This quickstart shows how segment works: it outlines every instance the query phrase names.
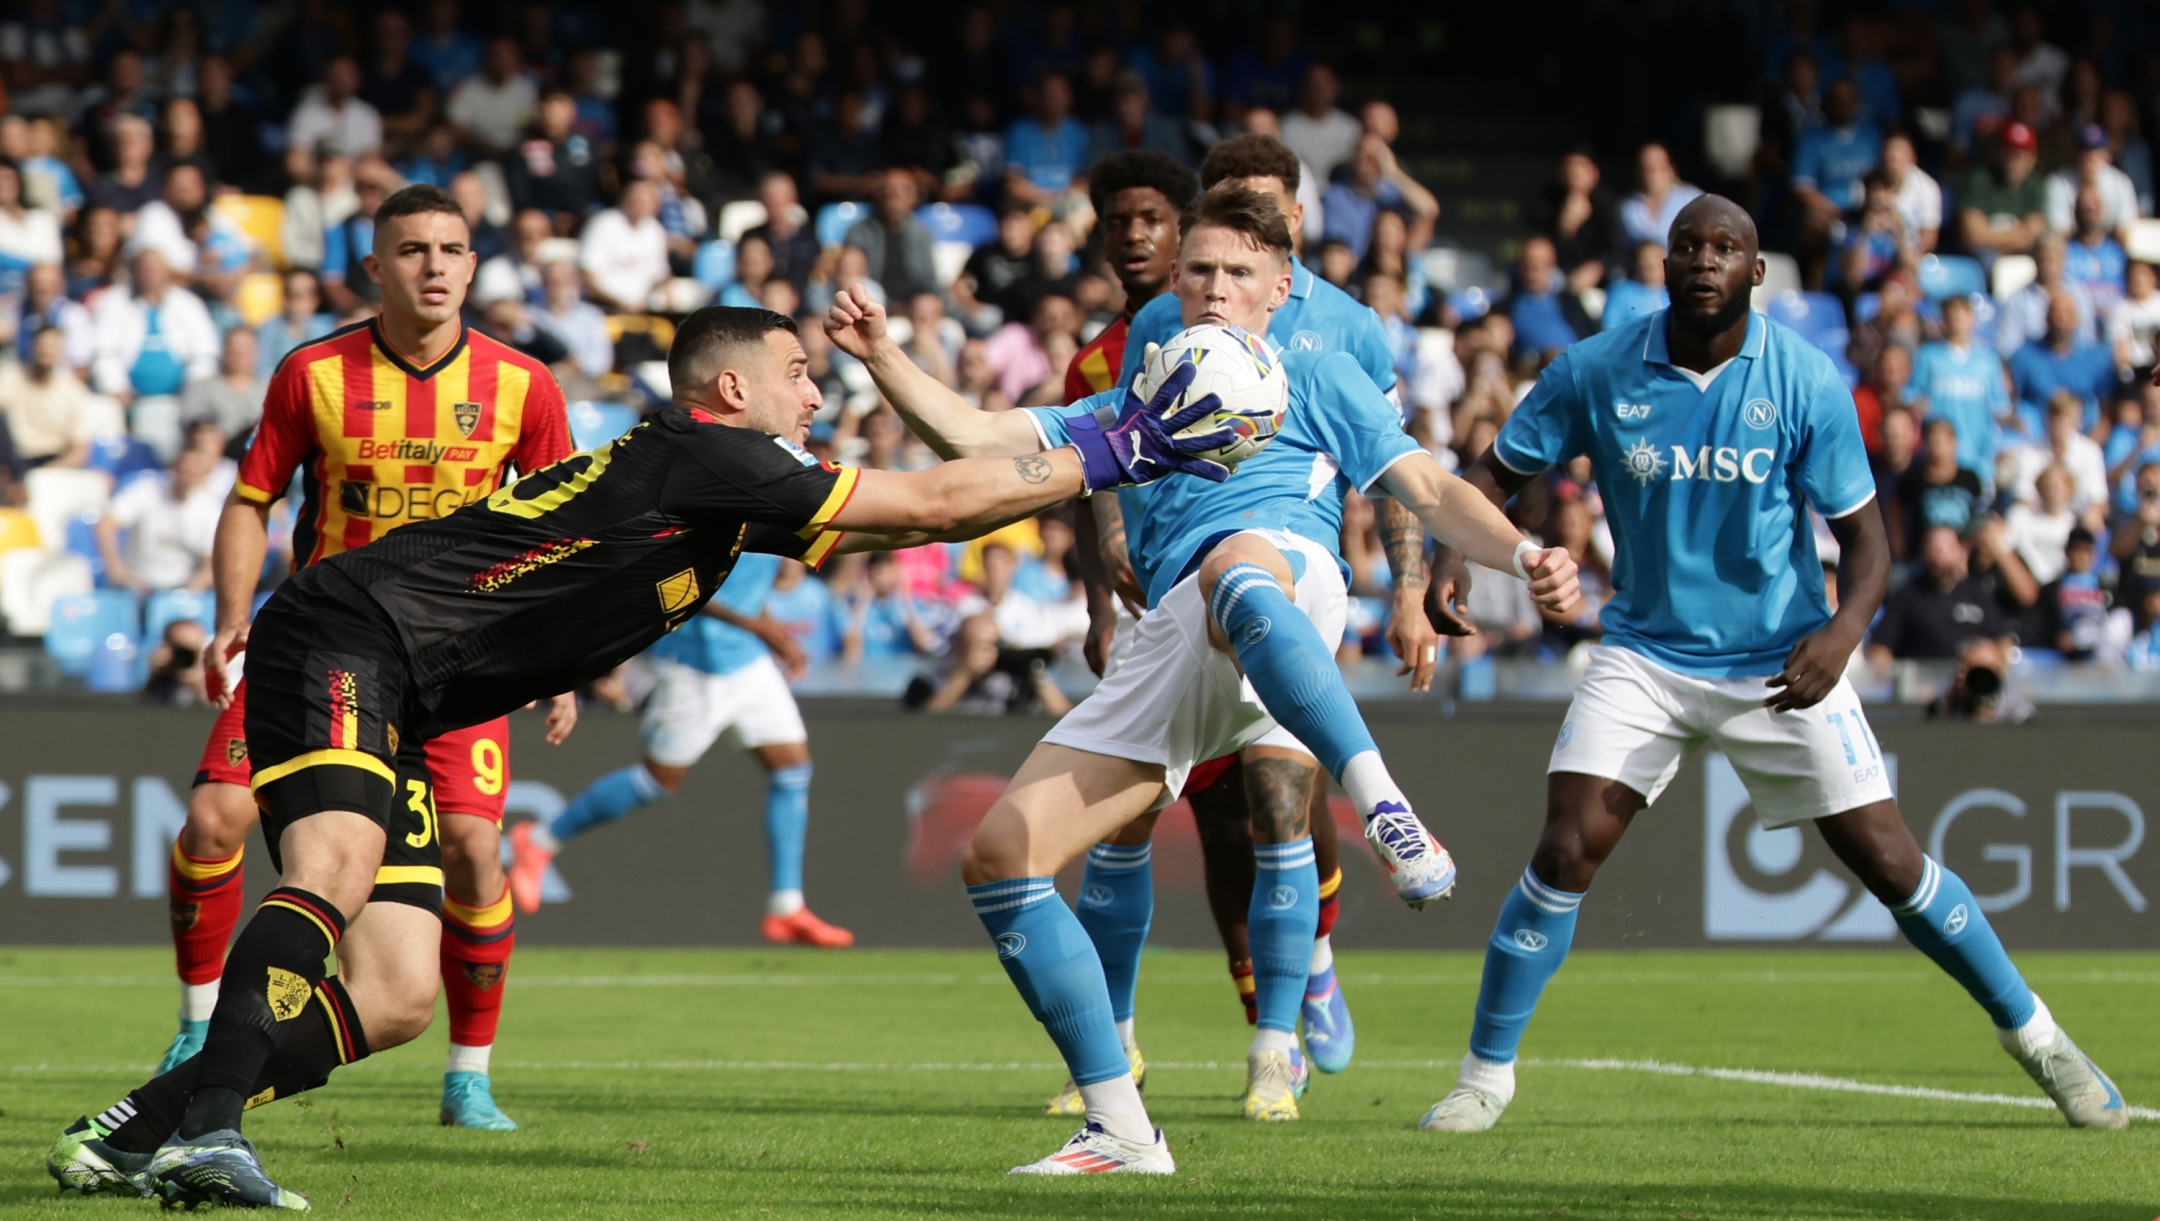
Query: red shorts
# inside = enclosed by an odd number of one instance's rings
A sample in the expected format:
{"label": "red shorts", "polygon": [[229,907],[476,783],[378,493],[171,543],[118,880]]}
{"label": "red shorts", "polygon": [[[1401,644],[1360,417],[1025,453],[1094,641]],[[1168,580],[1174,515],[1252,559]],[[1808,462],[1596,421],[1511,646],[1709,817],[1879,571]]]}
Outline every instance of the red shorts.
{"label": "red shorts", "polygon": [[[485,817],[499,826],[503,820],[505,795],[510,779],[507,755],[510,725],[506,717],[442,735],[426,743],[426,751],[437,812]],[[248,786],[252,775],[245,734],[245,702],[247,686],[244,678],[235,690],[233,701],[216,718],[193,783],[222,783]]]}
{"label": "red shorts", "polygon": [[1190,771],[1183,791],[1188,794],[1206,790],[1219,781],[1240,758],[1237,753],[1198,763]]}

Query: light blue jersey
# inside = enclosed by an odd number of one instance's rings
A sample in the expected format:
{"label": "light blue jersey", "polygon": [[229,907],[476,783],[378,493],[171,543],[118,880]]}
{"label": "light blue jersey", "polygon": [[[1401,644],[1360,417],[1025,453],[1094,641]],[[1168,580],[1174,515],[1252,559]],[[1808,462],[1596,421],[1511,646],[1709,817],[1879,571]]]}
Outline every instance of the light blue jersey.
{"label": "light blue jersey", "polygon": [[1794,644],[1831,618],[1807,507],[1838,518],[1869,503],[1875,488],[1851,394],[1829,359],[1795,332],[1752,312],[1740,354],[1703,390],[1669,359],[1667,310],[1573,345],[1549,366],[1494,442],[1496,458],[1518,473],[1532,473],[1589,454],[1614,539],[1613,596],[1600,616],[1606,643],[1633,650],[1670,669],[1701,677],[1755,676],[1778,672]]}
{"label": "light blue jersey", "polygon": [[[1221,484],[1177,474],[1149,486],[1145,542],[1138,544],[1128,515],[1128,548],[1136,575],[1152,606],[1194,566],[1213,542],[1245,528],[1278,529],[1316,541],[1336,555],[1339,565],[1343,501],[1350,490],[1366,491],[1394,463],[1422,450],[1402,429],[1400,413],[1347,352],[1292,351],[1282,357],[1289,384],[1289,408],[1275,439]],[[1062,408],[1028,408],[1048,449],[1069,443],[1064,420],[1104,408],[1114,413],[1123,401],[1123,391],[1113,389]]]}
{"label": "light blue jersey", "polygon": [[[722,675],[738,672],[769,653],[765,644],[751,633],[701,612],[649,647],[648,656],[677,663],[711,674]],[[779,556],[743,551],[712,600],[751,619],[762,613],[780,566]]]}
{"label": "light blue jersey", "polygon": [[1919,348],[1910,388],[1928,400],[1927,416],[1949,419],[1957,431],[1959,465],[1992,479],[2000,418],[2011,408],[2001,357],[1983,345],[1969,343],[1962,354],[1948,342],[1933,342]]}

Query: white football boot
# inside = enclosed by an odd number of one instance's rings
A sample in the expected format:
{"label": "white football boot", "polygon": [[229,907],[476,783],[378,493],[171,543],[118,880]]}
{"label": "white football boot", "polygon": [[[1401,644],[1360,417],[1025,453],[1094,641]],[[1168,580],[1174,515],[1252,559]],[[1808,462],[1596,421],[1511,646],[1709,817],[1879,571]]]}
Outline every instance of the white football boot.
{"label": "white football boot", "polygon": [[1404,803],[1382,800],[1365,822],[1365,836],[1399,895],[1412,909],[1421,909],[1432,900],[1449,897],[1458,875],[1452,858]]}
{"label": "white football boot", "polygon": [[1056,1176],[1106,1173],[1175,1174],[1176,1166],[1160,1129],[1151,1144],[1140,1144],[1112,1135],[1095,1123],[1091,1122],[1074,1134],[1060,1150],[1039,1161],[1011,1169],[1007,1174]]}

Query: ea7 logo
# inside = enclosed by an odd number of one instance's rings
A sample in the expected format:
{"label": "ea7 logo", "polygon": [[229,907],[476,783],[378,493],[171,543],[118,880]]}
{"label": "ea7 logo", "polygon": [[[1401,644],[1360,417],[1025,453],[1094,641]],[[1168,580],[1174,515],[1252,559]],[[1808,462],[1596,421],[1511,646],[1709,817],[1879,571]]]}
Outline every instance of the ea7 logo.
{"label": "ea7 logo", "polygon": [[1624,422],[1641,422],[1647,420],[1652,410],[1652,404],[1635,404],[1616,402],[1614,408],[1617,418]]}

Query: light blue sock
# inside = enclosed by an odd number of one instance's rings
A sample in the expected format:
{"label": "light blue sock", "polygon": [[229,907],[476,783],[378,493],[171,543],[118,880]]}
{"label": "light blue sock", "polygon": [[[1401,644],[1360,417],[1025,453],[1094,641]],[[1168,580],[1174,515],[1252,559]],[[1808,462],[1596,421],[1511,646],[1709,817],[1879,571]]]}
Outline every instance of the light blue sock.
{"label": "light blue sock", "polygon": [[564,842],[598,825],[616,820],[637,808],[666,799],[669,795],[641,762],[601,777],[577,796],[548,825],[548,830],[559,840]]}
{"label": "light blue sock", "polygon": [[2017,1029],[2031,1020],[2036,1013],[2035,997],[2010,959],[1966,884],[1954,873],[1926,857],[1921,885],[1910,899],[1893,909],[1894,919],[1909,941],[1964,987],[1999,1029]]}
{"label": "light blue sock", "polygon": [[1341,779],[1345,764],[1357,755],[1378,750],[1333,658],[1316,628],[1268,572],[1256,564],[1234,564],[1217,582],[1210,604],[1210,614],[1234,646],[1239,663],[1271,716],[1313,752],[1331,777]]}
{"label": "light blue sock", "polygon": [[1307,836],[1286,843],[1254,846],[1255,878],[1248,914],[1248,927],[1259,1027],[1294,1034],[1310,969],[1318,923],[1319,883],[1311,838]]}
{"label": "light blue sock", "polygon": [[802,871],[809,813],[808,796],[814,765],[808,762],[777,769],[769,775],[765,820],[765,832],[768,846],[770,885],[772,891],[800,892],[803,886]]}
{"label": "light blue sock", "polygon": [[1084,1087],[1131,1073],[1113,1016],[1100,961],[1086,931],[1057,894],[1051,877],[1029,877],[968,887],[968,894],[997,949],[999,959],[1034,1016],[1041,1021],[1067,1063],[1074,1083]]}
{"label": "light blue sock", "polygon": [[1122,1022],[1133,1018],[1140,958],[1151,924],[1154,904],[1150,844],[1131,846],[1098,844],[1088,852],[1075,915],[1087,932],[1100,958],[1115,1021]]}
{"label": "light blue sock", "polygon": [[1561,966],[1571,943],[1582,894],[1561,891],[1542,882],[1529,867],[1504,902],[1488,945],[1469,1049],[1480,1059],[1497,1065],[1515,1061],[1519,1043],[1545,985]]}

